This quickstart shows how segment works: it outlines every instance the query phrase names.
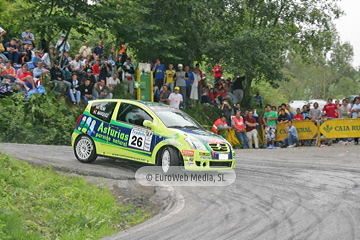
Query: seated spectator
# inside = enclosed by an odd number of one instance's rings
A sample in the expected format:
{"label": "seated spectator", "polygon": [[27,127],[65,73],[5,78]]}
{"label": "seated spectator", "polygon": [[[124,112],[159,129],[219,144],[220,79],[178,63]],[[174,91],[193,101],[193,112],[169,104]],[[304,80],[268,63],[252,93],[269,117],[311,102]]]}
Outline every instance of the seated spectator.
{"label": "seated spectator", "polygon": [[167,102],[169,101],[167,101],[171,93],[171,91],[169,90],[167,85],[164,85],[161,92],[159,96],[160,101],[158,102],[165,104],[169,103]]}
{"label": "seated spectator", "polygon": [[35,78],[42,78],[42,76],[50,73],[51,72],[44,67],[42,62],[38,62],[37,67],[34,69],[33,74]]}
{"label": "seated spectator", "polygon": [[99,79],[100,70],[99,67],[101,61],[99,60],[101,59],[97,59],[93,65],[92,66],[92,71],[95,77],[95,79]]}
{"label": "seated spectator", "polygon": [[64,80],[70,79],[70,73],[69,69],[71,64],[70,63],[67,57],[66,58],[67,53],[66,55],[67,52],[66,51],[63,55],[63,52],[61,52],[59,57],[58,58],[59,66],[62,71],[64,76]]}
{"label": "seated spectator", "polygon": [[40,55],[40,51],[36,50],[38,51],[35,51],[35,57],[33,57],[31,61],[33,62],[34,66],[38,66],[37,65],[38,62],[42,62],[42,60],[39,55]]}
{"label": "seated spectator", "polygon": [[[8,82],[15,82],[16,78],[15,77],[15,69],[11,66],[12,64],[10,60],[7,60],[5,66],[4,65],[0,63],[0,74],[3,81]],[[2,61],[1,59],[0,61]]]}
{"label": "seated spectator", "polygon": [[79,90],[81,94],[81,99],[83,99],[85,107],[86,105],[87,107],[89,99],[90,100],[95,100],[95,97],[92,95],[93,91],[94,84],[91,83],[90,79],[85,79],[83,83],[77,88],[78,92]]}
{"label": "seated spectator", "polygon": [[283,140],[283,141],[285,145],[284,147],[289,147],[287,148],[295,147],[298,143],[299,140],[297,131],[296,127],[292,125],[292,120],[288,121],[287,126],[288,126],[285,130],[287,134],[288,137]]}
{"label": "seated spectator", "polygon": [[32,75],[30,71],[29,73],[27,66],[25,65],[23,65],[22,68],[22,72],[23,74],[19,76],[19,80],[24,83],[30,89],[36,89],[36,85]]}
{"label": "seated spectator", "polygon": [[[211,100],[211,99],[208,93],[209,91],[208,87],[203,87],[202,90],[201,99],[201,103],[204,104],[211,105],[214,103]],[[201,87],[200,85],[199,87]]]}
{"label": "seated spectator", "polygon": [[1,36],[0,37],[0,57],[4,62],[8,60],[6,56],[5,57],[4,52],[6,52],[6,50],[2,42],[2,40],[3,40]]}
{"label": "seated spectator", "polygon": [[13,38],[9,41],[11,42],[7,42],[4,47],[8,53],[8,57],[7,57],[11,62],[16,63],[17,63],[19,59],[19,55],[18,48],[16,44],[16,38]]}
{"label": "seated spectator", "polygon": [[56,61],[57,58],[55,46],[54,48],[53,46],[49,48],[49,52],[44,54],[43,58],[42,56],[42,61],[45,67],[45,68],[49,69],[54,66],[53,65],[54,61]]}
{"label": "seated spectator", "polygon": [[84,75],[85,75],[83,62],[80,59],[80,55],[75,55],[75,58],[71,65],[73,66],[73,68],[72,72],[76,72],[77,74],[78,80],[81,82],[83,79]]}
{"label": "seated spectator", "polygon": [[56,88],[55,91],[60,92],[64,84],[66,87],[71,88],[71,83],[67,81],[64,80],[64,76],[62,70],[60,69],[58,61],[54,61],[54,66],[50,69],[51,79],[54,83],[58,83]]}
{"label": "seated spectator", "polygon": [[118,74],[116,73],[114,73],[113,76],[108,78],[107,84],[109,88],[113,90],[114,89],[116,88],[117,84],[120,84],[120,79],[119,81]]}
{"label": "seated spectator", "polygon": [[72,101],[74,105],[80,103],[81,93],[77,88],[79,87],[79,83],[78,76],[76,72],[73,72],[72,74],[71,87],[69,89],[69,93],[71,100]]}
{"label": "seated spectator", "polygon": [[292,120],[295,121],[300,121],[304,120],[304,117],[301,113],[301,112],[300,108],[297,108],[296,111],[296,115],[293,116]]}
{"label": "seated spectator", "polygon": [[89,69],[92,70],[92,66],[90,65],[90,61],[87,59],[85,59],[83,63],[84,63],[84,70],[86,73]]}
{"label": "seated spectator", "polygon": [[212,103],[215,104],[215,98],[214,89],[212,88],[210,88],[208,94]]}
{"label": "seated spectator", "polygon": [[227,125],[226,117],[225,115],[221,115],[220,118],[215,121],[213,125],[212,129],[217,135],[219,132],[219,130],[223,129],[227,129],[231,128]]}
{"label": "seated spectator", "polygon": [[92,70],[90,69],[88,69],[86,74],[85,77],[85,81],[86,79],[90,80],[91,83],[94,84],[97,82],[94,74],[92,74]]}
{"label": "seated spectator", "polygon": [[59,50],[59,52],[62,52],[63,50],[68,51],[70,51],[70,44],[66,41],[65,40],[66,35],[61,33],[60,38],[57,42],[55,46],[55,48]]}
{"label": "seated spectator", "polygon": [[106,80],[104,79],[100,79],[100,81],[94,85],[93,94],[91,95],[93,95],[95,99],[112,99],[112,93],[111,89],[107,86],[106,85]]}
{"label": "seated spectator", "polygon": [[34,36],[30,31],[29,27],[28,26],[25,32],[22,32],[22,36],[23,42],[29,44],[33,44],[35,40]]}
{"label": "seated spectator", "polygon": [[277,125],[278,124],[280,125],[286,123],[289,121],[291,121],[290,118],[289,113],[288,115],[285,111],[285,109],[281,108],[280,113],[280,115],[278,115]]}

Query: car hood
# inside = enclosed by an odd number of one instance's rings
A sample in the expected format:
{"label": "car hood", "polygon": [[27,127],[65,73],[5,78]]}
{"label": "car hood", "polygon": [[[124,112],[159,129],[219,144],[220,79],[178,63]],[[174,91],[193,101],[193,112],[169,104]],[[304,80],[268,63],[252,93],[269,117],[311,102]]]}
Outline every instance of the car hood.
{"label": "car hood", "polygon": [[176,129],[172,128],[172,130],[179,133],[183,135],[185,134],[196,138],[206,144],[220,144],[225,143],[229,144],[227,140],[226,140],[222,137],[216,134],[211,133],[203,130],[183,129]]}

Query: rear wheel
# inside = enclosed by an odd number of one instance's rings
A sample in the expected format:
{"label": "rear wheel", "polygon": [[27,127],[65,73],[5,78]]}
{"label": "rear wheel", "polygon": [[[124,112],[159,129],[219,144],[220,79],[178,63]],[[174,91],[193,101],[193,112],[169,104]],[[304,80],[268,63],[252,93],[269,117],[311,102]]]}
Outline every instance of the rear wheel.
{"label": "rear wheel", "polygon": [[74,146],[74,152],[76,157],[80,162],[85,163],[90,163],[96,160],[97,157],[95,145],[93,141],[89,136],[85,135],[82,135],[77,138],[77,139]]}
{"label": "rear wheel", "polygon": [[175,169],[171,167],[178,166],[180,166],[180,161],[179,156],[177,152],[174,148],[170,147],[165,147],[162,152],[160,158],[160,162],[162,167],[162,171],[165,175],[173,171]]}

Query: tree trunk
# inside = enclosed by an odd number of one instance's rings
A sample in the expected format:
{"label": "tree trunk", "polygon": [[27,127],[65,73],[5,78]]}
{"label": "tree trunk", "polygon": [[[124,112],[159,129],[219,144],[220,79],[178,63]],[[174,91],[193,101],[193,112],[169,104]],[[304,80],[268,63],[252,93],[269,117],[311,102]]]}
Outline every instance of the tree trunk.
{"label": "tree trunk", "polygon": [[240,103],[244,106],[249,107],[251,103],[252,97],[250,93],[251,89],[251,85],[253,78],[247,75],[246,74],[245,83],[245,84],[243,92],[244,96],[242,102]]}

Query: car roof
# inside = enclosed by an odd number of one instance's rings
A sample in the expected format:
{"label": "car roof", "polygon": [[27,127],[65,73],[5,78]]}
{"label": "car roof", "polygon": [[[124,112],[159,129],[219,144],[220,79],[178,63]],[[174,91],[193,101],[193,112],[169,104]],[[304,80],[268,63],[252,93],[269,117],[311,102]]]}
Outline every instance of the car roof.
{"label": "car roof", "polygon": [[163,103],[151,102],[138,100],[120,99],[101,99],[99,100],[93,100],[89,101],[89,104],[104,102],[121,102],[126,103],[139,104],[149,107],[147,108],[157,107],[161,107],[162,109],[166,108],[170,109],[174,109],[174,108],[168,105],[162,104]]}

